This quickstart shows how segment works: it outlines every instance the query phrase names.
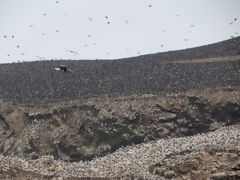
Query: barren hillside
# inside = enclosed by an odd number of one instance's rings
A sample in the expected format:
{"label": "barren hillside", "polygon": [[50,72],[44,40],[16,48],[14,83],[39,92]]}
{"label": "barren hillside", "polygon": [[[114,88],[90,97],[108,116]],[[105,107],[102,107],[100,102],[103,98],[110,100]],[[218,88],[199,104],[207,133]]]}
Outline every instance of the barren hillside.
{"label": "barren hillside", "polygon": [[[226,41],[196,48],[111,61],[104,60],[84,61],[52,61],[30,62],[0,65],[0,179],[70,179],[171,179],[240,179],[240,173],[240,72],[240,37]],[[58,67],[62,63],[71,69],[71,72],[55,71],[53,67]]]}

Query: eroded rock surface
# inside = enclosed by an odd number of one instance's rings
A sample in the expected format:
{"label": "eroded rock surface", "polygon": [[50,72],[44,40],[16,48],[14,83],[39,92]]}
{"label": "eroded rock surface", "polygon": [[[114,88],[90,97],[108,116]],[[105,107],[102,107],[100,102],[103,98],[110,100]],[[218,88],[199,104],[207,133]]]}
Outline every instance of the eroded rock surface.
{"label": "eroded rock surface", "polygon": [[52,155],[57,159],[69,160],[70,161],[89,160],[94,157],[101,156],[114,151],[122,146],[147,142],[160,138],[179,137],[188,136],[215,130],[223,126],[237,124],[240,119],[240,93],[239,88],[221,88],[209,90],[181,94],[174,94],[166,96],[154,95],[153,94],[117,97],[102,97],[78,100],[69,102],[63,102],[41,105],[24,106],[7,104],[2,103],[0,115],[0,152],[5,155],[23,157],[29,159],[35,159],[44,155]]}

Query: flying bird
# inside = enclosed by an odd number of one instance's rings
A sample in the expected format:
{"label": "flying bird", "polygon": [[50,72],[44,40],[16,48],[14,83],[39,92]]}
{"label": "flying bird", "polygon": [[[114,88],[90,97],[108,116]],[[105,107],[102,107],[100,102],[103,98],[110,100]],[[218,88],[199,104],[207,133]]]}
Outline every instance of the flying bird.
{"label": "flying bird", "polygon": [[184,41],[188,41],[188,39],[184,39]]}
{"label": "flying bird", "polygon": [[5,36],[4,34],[4,38],[7,38],[6,34]]}
{"label": "flying bird", "polygon": [[237,18],[234,18],[234,21],[237,21]]}
{"label": "flying bird", "polygon": [[58,28],[57,30],[56,28],[56,32],[59,32]]}
{"label": "flying bird", "polygon": [[109,20],[107,23],[108,24],[110,24]]}
{"label": "flying bird", "polygon": [[106,16],[104,17],[107,19],[110,17]]}
{"label": "flying bird", "polygon": [[127,20],[124,21],[126,22],[124,23],[129,24],[129,21]]}
{"label": "flying bird", "polygon": [[68,67],[64,65],[60,65],[60,67],[58,68],[53,68],[57,71],[70,72],[71,72],[70,69],[66,68]]}
{"label": "flying bird", "polygon": [[46,13],[42,14],[45,16],[46,16]]}
{"label": "flying bird", "polygon": [[21,46],[17,45],[17,49],[18,48]]}
{"label": "flying bird", "polygon": [[71,53],[75,56],[75,55],[80,54],[78,52],[71,50],[66,50]]}
{"label": "flying bird", "polygon": [[13,38],[14,38],[14,35],[10,36]]}
{"label": "flying bird", "polygon": [[150,8],[153,6],[151,5],[147,6]]}
{"label": "flying bird", "polygon": [[91,21],[93,21],[93,19],[91,17],[87,18]]}
{"label": "flying bird", "polygon": [[194,25],[190,25],[190,27],[194,27]]}
{"label": "flying bird", "polygon": [[92,36],[88,34],[89,35],[87,35],[90,39]]}

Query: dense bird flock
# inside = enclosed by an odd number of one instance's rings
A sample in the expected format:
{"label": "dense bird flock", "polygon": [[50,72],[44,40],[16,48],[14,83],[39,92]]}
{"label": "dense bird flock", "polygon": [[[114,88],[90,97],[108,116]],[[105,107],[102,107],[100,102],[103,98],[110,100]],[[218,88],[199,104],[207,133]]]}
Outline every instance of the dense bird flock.
{"label": "dense bird flock", "polygon": [[[1,85],[0,92],[0,98],[13,101],[25,102],[43,100],[65,100],[74,99],[82,97],[96,96],[105,94],[112,95],[118,95],[150,93],[167,93],[182,92],[192,89],[200,89],[223,86],[231,85],[235,86],[240,84],[240,64],[238,55],[240,55],[240,37],[234,39],[206,46],[178,51],[174,51],[165,53],[160,53],[110,61],[106,60],[80,61],[72,61],[70,60],[29,62],[0,65],[0,81]],[[54,70],[55,67],[59,67],[62,64],[71,69],[71,73],[62,73]],[[215,57],[217,58],[230,56],[223,61],[214,61],[207,59]],[[182,63],[183,59],[189,61],[188,63]],[[203,62],[197,61],[204,58]],[[233,61],[231,56],[235,56]]]}

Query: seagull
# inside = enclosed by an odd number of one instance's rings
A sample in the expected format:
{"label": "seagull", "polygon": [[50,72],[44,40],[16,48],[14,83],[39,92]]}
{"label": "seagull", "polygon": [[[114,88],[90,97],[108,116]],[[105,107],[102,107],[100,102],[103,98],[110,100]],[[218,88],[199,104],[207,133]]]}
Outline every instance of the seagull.
{"label": "seagull", "polygon": [[229,24],[232,25],[234,23],[232,22]]}
{"label": "seagull", "polygon": [[58,28],[57,30],[56,28],[56,32],[59,32]]}
{"label": "seagull", "polygon": [[17,49],[18,48],[21,46],[17,45]]}
{"label": "seagull", "polygon": [[151,5],[147,6],[150,8],[153,6]]}
{"label": "seagull", "polygon": [[161,48],[162,47],[165,45],[161,44]]}
{"label": "seagull", "polygon": [[237,21],[237,18],[234,18],[234,21]]}
{"label": "seagull", "polygon": [[188,39],[184,39],[184,41],[188,41]]}
{"label": "seagull", "polygon": [[42,14],[45,16],[46,16],[46,13]]}
{"label": "seagull", "polygon": [[7,38],[6,34],[5,36],[4,34],[4,38]]}
{"label": "seagull", "polygon": [[110,17],[106,16],[104,17],[107,19]]}
{"label": "seagull", "polygon": [[60,1],[56,1],[57,5],[59,2]]}
{"label": "seagull", "polygon": [[10,36],[13,38],[14,38],[14,35]]}
{"label": "seagull", "polygon": [[194,27],[194,25],[190,25],[190,27]]}
{"label": "seagull", "polygon": [[93,21],[93,19],[91,17],[87,18],[91,21]]}
{"label": "seagull", "polygon": [[74,56],[80,53],[77,52],[72,50],[66,50],[69,52],[73,54],[74,54]]}
{"label": "seagull", "polygon": [[129,24],[129,21],[127,20],[124,21],[126,22],[124,23]]}
{"label": "seagull", "polygon": [[110,24],[109,20],[107,23],[108,24]]}
{"label": "seagull", "polygon": [[88,34],[89,35],[87,35],[90,39],[92,36]]}

